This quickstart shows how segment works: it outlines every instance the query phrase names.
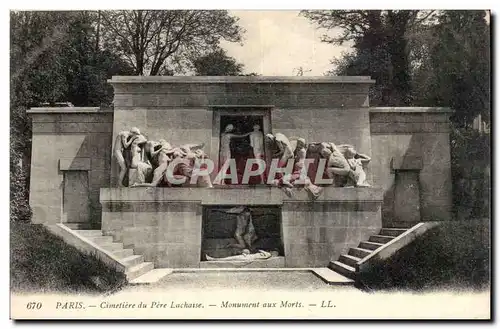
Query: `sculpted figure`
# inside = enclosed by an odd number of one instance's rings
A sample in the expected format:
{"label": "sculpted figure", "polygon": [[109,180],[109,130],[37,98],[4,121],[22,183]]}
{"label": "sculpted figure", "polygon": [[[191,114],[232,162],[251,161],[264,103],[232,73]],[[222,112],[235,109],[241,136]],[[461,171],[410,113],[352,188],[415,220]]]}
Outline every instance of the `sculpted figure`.
{"label": "sculpted figure", "polygon": [[256,125],[253,126],[253,130],[250,134],[250,144],[253,149],[254,157],[254,158],[258,159],[260,158],[264,158],[264,138],[263,134],[260,130],[260,126],[256,124]]}
{"label": "sculpted figure", "polygon": [[129,131],[123,131],[119,132],[115,140],[114,147],[114,154],[117,160],[120,169],[119,173],[118,182],[119,187],[123,187],[123,181],[125,177],[127,171],[127,167],[125,159],[123,153],[126,148],[127,150],[140,134],[139,128],[134,127]]}
{"label": "sculpted figure", "polygon": [[206,257],[207,261],[251,261],[268,259],[272,257],[276,257],[279,255],[277,251],[268,252],[263,250],[258,250],[258,252],[252,254],[248,249],[244,249],[240,255],[230,256],[222,258],[217,258],[211,257],[207,254]]}
{"label": "sculpted figure", "polygon": [[[321,192],[322,188],[313,184],[309,177],[307,176],[307,172],[302,173],[305,166],[306,155],[307,153],[307,145],[305,139],[299,137],[296,141],[296,147],[294,152],[295,158],[294,169],[292,173],[284,176],[282,180],[283,187],[285,192],[288,196],[292,196],[292,192],[291,188],[295,186],[303,184],[304,188],[310,195],[313,199],[317,199]],[[303,181],[299,181],[301,174],[305,175]]]}
{"label": "sculpted figure", "polygon": [[245,134],[241,135],[230,133],[234,130],[234,126],[232,124],[228,124],[225,129],[221,136],[220,141],[220,147],[221,161],[220,165],[222,166],[227,160],[231,158],[230,141],[234,138],[240,138],[248,136],[250,133]]}
{"label": "sculpted figure", "polygon": [[[198,164],[197,159],[203,159],[207,158],[206,153],[201,149],[204,147],[204,143],[199,144],[185,144],[179,147],[173,148],[171,158],[174,159],[184,159],[188,161],[181,162],[175,166],[174,177],[178,179],[185,177],[187,179],[183,185],[187,185],[190,184],[191,177],[196,174],[198,170],[203,170],[200,168],[198,168]],[[196,175],[197,177],[197,181],[195,185],[205,187],[213,187],[209,176],[204,175],[200,176]],[[167,181],[167,183],[169,178],[165,177]]]}
{"label": "sculpted figure", "polygon": [[251,248],[252,243],[258,238],[256,234],[255,229],[253,225],[251,212],[249,208],[244,207],[241,211],[237,216],[237,224],[236,229],[234,235],[235,238],[239,243],[231,247],[244,248]]}
{"label": "sculpted figure", "polygon": [[357,152],[352,145],[340,145],[339,148],[346,158],[350,168],[349,176],[349,181],[347,186],[364,187],[370,187],[366,180],[366,173],[363,168],[372,160],[368,155],[362,154],[357,153]]}
{"label": "sculpted figure", "polygon": [[238,243],[234,244],[228,244],[228,247],[240,249],[244,249],[246,248],[251,249],[252,244],[258,239],[255,230],[252,220],[251,210],[245,206],[238,206],[225,211],[219,210],[217,211],[232,214],[237,214],[236,224],[236,228],[234,233],[234,237]]}
{"label": "sculpted figure", "polygon": [[153,172],[153,177],[151,183],[141,183],[137,182],[131,186],[133,187],[144,186],[158,186],[162,179],[172,158],[171,156],[174,152],[173,148],[165,139],[160,139],[158,143],[154,142],[148,142],[146,147],[145,145],[147,157],[150,162],[155,168]]}
{"label": "sculpted figure", "polygon": [[131,144],[131,163],[130,168],[134,169],[138,168],[139,164],[143,161],[143,147],[142,147],[147,141],[146,137],[140,134],[139,133],[134,139]]}
{"label": "sculpted figure", "polygon": [[351,170],[347,161],[347,160],[337,146],[333,143],[324,142],[319,145],[320,149],[320,153],[323,158],[327,159],[326,172],[328,177],[334,179],[334,184],[338,184],[338,178],[335,182],[335,175],[339,176],[344,177],[348,176]]}
{"label": "sculpted figure", "polygon": [[273,158],[280,157],[279,166],[286,166],[287,160],[293,158],[294,154],[294,149],[290,141],[284,134],[280,133],[276,133],[275,135],[271,134],[266,134],[266,138],[273,147],[274,151]]}
{"label": "sculpted figure", "polygon": [[144,162],[144,146],[147,142],[147,138],[141,134],[137,136],[134,140],[131,145],[131,162],[130,169],[136,169],[136,173],[131,177],[129,170],[129,186],[133,186],[137,184],[142,184],[146,182],[146,177],[151,173],[152,167],[149,163]]}
{"label": "sculpted figure", "polygon": [[[254,158],[257,159],[263,159],[265,158],[264,147],[264,136],[262,132],[260,130],[260,126],[257,124],[253,126],[253,131],[249,134],[250,140],[250,144],[253,150]],[[261,175],[260,173],[261,182],[265,184],[265,180],[264,173],[262,173]]]}

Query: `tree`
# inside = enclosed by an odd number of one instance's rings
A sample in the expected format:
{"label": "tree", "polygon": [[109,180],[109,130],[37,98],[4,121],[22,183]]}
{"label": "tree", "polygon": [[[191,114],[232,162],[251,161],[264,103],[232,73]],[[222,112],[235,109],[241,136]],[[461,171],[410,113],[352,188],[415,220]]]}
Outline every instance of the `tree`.
{"label": "tree", "polygon": [[425,35],[429,36],[422,42],[425,53],[421,55],[420,62],[422,63],[415,72],[414,85],[418,92],[415,96],[416,104],[426,106],[448,106],[455,110],[451,120],[461,127],[471,124],[475,117],[479,114],[488,122],[490,117],[490,78],[491,74],[490,57],[490,33],[489,26],[485,19],[486,15],[484,11],[444,11],[439,18],[438,24],[429,29]]}
{"label": "tree", "polygon": [[244,64],[237,63],[235,59],[227,55],[227,52],[223,49],[218,49],[215,51],[205,55],[198,58],[193,61],[193,65],[196,75],[201,76],[235,76],[242,75]]}
{"label": "tree", "polygon": [[130,11],[123,10],[119,11],[102,11],[102,24],[101,35],[104,47],[118,54],[132,66],[136,75],[160,75],[183,69],[196,58],[216,49],[221,39],[233,42],[240,42],[243,31],[237,24],[238,20],[223,10],[136,10]]}
{"label": "tree", "polygon": [[80,106],[96,106],[112,102],[112,89],[106,85],[106,79],[112,75],[132,72],[116,55],[95,48],[94,15],[90,12],[45,12],[11,11],[10,84],[10,141],[11,219],[28,219],[30,213],[28,204],[29,186],[29,169],[31,149],[31,124],[26,112],[28,108],[45,103],[68,101]]}
{"label": "tree", "polygon": [[323,42],[339,45],[348,42],[353,44],[354,52],[350,54],[344,54],[343,58],[332,61],[338,68],[330,73],[341,75],[369,75],[376,80],[376,84],[371,91],[372,100],[375,104],[394,105],[407,105],[411,103],[411,85],[408,73],[409,63],[407,41],[407,35],[412,27],[432,18],[435,13],[434,11],[426,12],[411,10],[389,10],[385,11],[379,10],[322,10],[318,11],[304,11],[300,13],[321,28],[329,30],[336,27],[341,28],[343,34],[332,37],[326,34],[322,38]]}

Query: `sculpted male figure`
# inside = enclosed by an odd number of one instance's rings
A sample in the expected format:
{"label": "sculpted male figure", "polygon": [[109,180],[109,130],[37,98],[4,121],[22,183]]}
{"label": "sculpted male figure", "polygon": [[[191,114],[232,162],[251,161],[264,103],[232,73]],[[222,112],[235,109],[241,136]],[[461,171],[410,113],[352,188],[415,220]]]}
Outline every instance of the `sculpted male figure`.
{"label": "sculpted male figure", "polygon": [[358,153],[352,145],[340,145],[339,148],[342,152],[348,163],[350,167],[349,177],[350,181],[347,186],[364,187],[370,187],[366,180],[367,177],[364,168],[372,159],[367,155]]}
{"label": "sculpted male figure", "polygon": [[123,131],[119,132],[115,140],[114,147],[114,154],[117,160],[118,164],[120,168],[118,182],[119,187],[124,187],[123,182],[124,178],[126,174],[127,168],[126,162],[123,153],[123,151],[131,146],[131,145],[137,138],[140,134],[139,128],[134,127],[128,131]]}
{"label": "sculpted male figure", "polygon": [[[185,144],[179,147],[172,148],[171,160],[180,159],[181,161],[175,165],[173,176],[177,179],[181,179],[185,178],[185,182],[181,185],[189,185],[191,182],[191,177],[196,176],[196,185],[204,187],[213,187],[210,178],[206,175],[202,175],[198,176],[198,172],[203,170],[197,166],[202,164],[196,161],[207,158],[206,153],[201,149],[204,147],[204,143],[199,144]],[[168,183],[169,178],[165,177]]]}
{"label": "sculpted male figure", "polygon": [[[265,158],[264,149],[264,138],[263,134],[260,130],[260,126],[257,124],[253,126],[253,131],[249,134],[250,140],[250,144],[253,149],[254,158],[257,159],[263,159]],[[261,175],[260,173],[261,182],[265,184],[265,178],[263,172]]]}
{"label": "sculpted male figure", "polygon": [[258,159],[260,158],[264,158],[264,138],[263,134],[260,130],[260,126],[256,124],[256,125],[253,126],[253,130],[250,134],[250,144],[253,149],[254,157],[254,158]]}
{"label": "sculpted male figure", "polygon": [[[286,167],[288,160],[294,158],[294,149],[290,141],[284,134],[280,133],[273,134],[266,134],[266,140],[269,144],[273,153],[272,158],[279,158],[278,164],[278,168]],[[273,180],[272,184],[276,186],[280,186],[282,182],[283,174],[277,173],[278,178]]]}
{"label": "sculpted male figure", "polygon": [[161,139],[156,143],[152,142],[149,148],[148,153],[148,157],[150,162],[155,164],[156,166],[153,172],[153,178],[151,183],[136,183],[132,186],[136,187],[139,186],[158,186],[162,179],[164,174],[167,169],[169,164],[172,159],[171,155],[173,154],[174,150],[170,144],[165,139]]}
{"label": "sculpted male figure", "polygon": [[268,141],[275,145],[275,149],[277,149],[277,154],[274,154],[273,157],[277,155],[280,157],[279,166],[286,166],[288,159],[293,158],[294,154],[294,149],[290,141],[284,134],[280,133],[273,134],[265,134]]}
{"label": "sculpted male figure", "polygon": [[[296,141],[296,147],[294,152],[295,156],[295,160],[294,167],[292,174],[285,175],[282,180],[283,187],[285,192],[288,196],[292,196],[291,188],[298,185],[303,185],[305,190],[310,194],[313,199],[317,199],[321,192],[322,188],[313,184],[309,177],[307,176],[307,172],[303,172],[305,165],[307,150],[307,145],[305,139],[299,137]],[[302,174],[305,177],[301,177]]]}
{"label": "sculpted male figure", "polygon": [[[328,143],[324,142],[320,144],[320,153],[323,158],[327,159],[326,172],[328,177],[334,179],[336,175],[343,177],[348,176],[351,170],[347,160],[337,146],[333,143]],[[335,184],[339,183],[334,181],[334,185]]]}

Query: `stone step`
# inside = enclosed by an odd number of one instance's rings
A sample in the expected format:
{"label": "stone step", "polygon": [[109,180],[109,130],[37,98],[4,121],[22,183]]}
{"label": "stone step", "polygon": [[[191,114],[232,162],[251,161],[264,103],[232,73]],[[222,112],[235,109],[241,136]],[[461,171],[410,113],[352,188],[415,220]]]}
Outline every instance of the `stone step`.
{"label": "stone step", "polygon": [[350,255],[344,254],[339,257],[339,262],[341,262],[345,264],[355,268],[357,263],[357,262],[361,260],[361,258]]}
{"label": "stone step", "polygon": [[144,262],[127,269],[126,273],[125,273],[127,278],[129,281],[133,280],[138,277],[141,276],[154,269],[154,263],[150,262]]}
{"label": "stone step", "polygon": [[375,250],[382,246],[383,246],[383,244],[372,242],[367,241],[363,241],[359,244],[359,248],[371,250]]}
{"label": "stone step", "polygon": [[160,268],[162,269],[154,269],[130,281],[129,284],[134,285],[145,285],[155,283],[174,272],[173,271],[172,269],[164,268]]}
{"label": "stone step", "polygon": [[[128,256],[120,260],[128,267],[132,267],[141,263],[144,262],[144,256],[142,255],[130,255],[132,256]],[[125,249],[123,250],[127,250],[129,249]]]}
{"label": "stone step", "polygon": [[101,243],[103,244],[98,244],[100,247],[106,250],[114,253],[116,251],[120,251],[118,250],[124,249],[124,247],[122,243]]}
{"label": "stone step", "polygon": [[119,259],[121,259],[134,255],[134,250],[132,249],[120,249],[122,250],[118,250],[112,251],[112,254]]}
{"label": "stone step", "polygon": [[100,224],[96,223],[91,223],[86,222],[82,223],[63,223],[65,226],[73,230],[100,230]]}
{"label": "stone step", "polygon": [[357,247],[359,248],[350,248],[348,254],[356,257],[363,258],[367,256],[372,253],[372,250],[369,250],[361,248]]}
{"label": "stone step", "polygon": [[382,228],[379,234],[380,235],[391,236],[396,237],[408,230],[404,228]]}
{"label": "stone step", "polygon": [[325,267],[322,268],[312,268],[311,270],[313,274],[314,274],[321,279],[326,283],[332,285],[353,285],[355,281],[329,268]]}
{"label": "stone step", "polygon": [[334,262],[330,262],[328,267],[334,271],[341,274],[346,277],[351,279],[355,279],[356,273],[354,268],[338,261],[332,261]]}
{"label": "stone step", "polygon": [[372,242],[380,243],[385,244],[389,242],[395,238],[396,237],[390,236],[378,235],[374,235],[369,237],[369,241]]}
{"label": "stone step", "polygon": [[99,245],[113,243],[113,237],[111,236],[106,236],[102,235],[100,236],[88,236],[87,238],[93,242]]}
{"label": "stone step", "polygon": [[87,237],[93,237],[102,236],[103,234],[101,230],[74,230],[76,233],[82,236]]}

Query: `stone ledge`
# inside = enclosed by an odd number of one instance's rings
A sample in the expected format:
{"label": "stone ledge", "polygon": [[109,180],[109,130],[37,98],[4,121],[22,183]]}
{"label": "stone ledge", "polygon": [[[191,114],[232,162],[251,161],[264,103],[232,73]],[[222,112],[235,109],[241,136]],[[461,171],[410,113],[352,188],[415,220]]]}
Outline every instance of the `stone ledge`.
{"label": "stone ledge", "polygon": [[372,84],[376,82],[368,76],[316,76],[312,77],[280,76],[113,76],[112,79],[108,79],[107,82],[111,84],[126,83],[365,83]]}
{"label": "stone ledge", "polygon": [[453,113],[454,111],[447,107],[370,107],[370,113]]}
{"label": "stone ledge", "polygon": [[237,188],[160,188],[138,187],[136,188],[101,188],[100,193],[100,203],[171,203],[194,202],[203,205],[281,205],[285,202],[356,202],[360,201],[367,202],[382,202],[383,198],[383,190],[379,188],[344,188],[326,187],[318,199],[314,201],[310,200],[308,193],[301,189],[294,190],[294,198],[287,197],[279,188],[273,187],[267,187],[253,188],[249,187]]}
{"label": "stone ledge", "polygon": [[33,107],[26,111],[29,114],[59,114],[63,113],[68,114],[77,114],[92,113],[101,114],[99,113],[108,114],[114,111],[107,109],[102,109],[99,107]]}

